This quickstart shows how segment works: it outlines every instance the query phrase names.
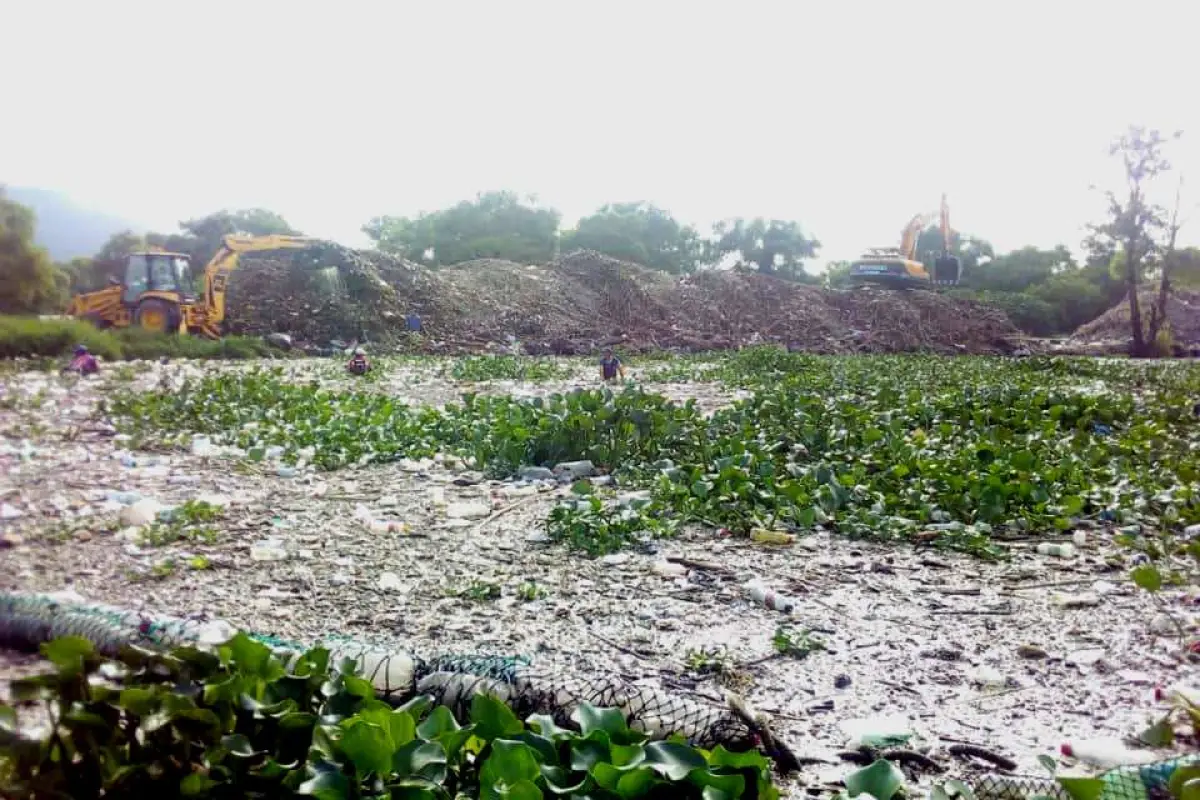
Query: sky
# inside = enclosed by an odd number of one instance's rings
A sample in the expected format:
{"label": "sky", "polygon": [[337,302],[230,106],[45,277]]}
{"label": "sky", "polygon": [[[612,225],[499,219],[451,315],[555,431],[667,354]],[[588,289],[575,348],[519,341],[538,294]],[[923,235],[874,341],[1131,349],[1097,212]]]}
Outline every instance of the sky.
{"label": "sky", "polygon": [[[1137,5],[1098,0],[759,2],[647,0],[474,2],[210,0],[204,3],[62,1],[7,4],[0,44],[4,121],[0,121],[0,182],[61,190],[80,202],[160,230],[221,208],[267,207],[306,233],[361,246],[361,225],[376,214],[413,215],[497,188],[529,193],[563,213],[566,226],[607,202],[648,200],[706,231],[714,220],[735,216],[795,219],[823,244],[816,264],[892,244],[913,214],[935,210],[945,191],[954,228],[989,239],[1001,252],[1026,245],[1078,247],[1086,223],[1103,214],[1102,187],[1122,185],[1107,144],[1130,124],[1186,133],[1171,152],[1185,183],[1185,242],[1200,243],[1200,105],[1195,98],[1193,41],[1200,10],[1188,1],[1145,0]],[[1174,184],[1157,190],[1169,201]]]}

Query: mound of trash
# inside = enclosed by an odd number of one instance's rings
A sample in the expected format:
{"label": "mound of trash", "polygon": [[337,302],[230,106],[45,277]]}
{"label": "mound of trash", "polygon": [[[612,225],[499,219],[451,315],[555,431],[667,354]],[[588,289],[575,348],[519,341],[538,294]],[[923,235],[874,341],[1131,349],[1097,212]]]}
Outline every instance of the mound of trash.
{"label": "mound of trash", "polygon": [[[1096,319],[1078,328],[1070,339],[1070,343],[1083,346],[1107,346],[1115,352],[1127,350],[1132,337],[1129,302],[1127,298]],[[1172,339],[1177,348],[1191,350],[1200,346],[1200,291],[1176,288],[1169,294],[1166,307],[1166,317],[1169,322]],[[1157,291],[1146,291],[1138,293],[1143,324],[1148,325],[1149,317],[1157,298]]]}
{"label": "mound of trash", "polygon": [[246,255],[230,281],[228,332],[247,334],[287,333],[299,341],[321,346],[331,340],[366,339],[388,344],[419,328],[426,349],[453,354],[501,348],[537,354],[577,354],[616,344],[629,352],[655,349],[716,350],[774,342],[796,350],[821,353],[889,352],[1010,353],[1020,332],[994,307],[932,291],[898,291],[869,288],[837,292],[744,270],[723,270],[676,276],[590,251],[576,251],[543,265],[525,265],[497,259],[480,259],[438,269],[427,269],[393,256],[331,245],[313,250]]}

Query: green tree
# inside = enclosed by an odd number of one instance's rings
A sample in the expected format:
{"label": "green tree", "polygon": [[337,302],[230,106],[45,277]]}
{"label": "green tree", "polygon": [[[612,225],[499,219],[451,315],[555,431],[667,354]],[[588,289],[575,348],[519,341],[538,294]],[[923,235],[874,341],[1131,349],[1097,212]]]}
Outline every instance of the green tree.
{"label": "green tree", "polygon": [[736,255],[738,265],[754,264],[760,273],[797,279],[804,278],[803,260],[815,257],[820,244],[816,239],[806,237],[799,223],[792,221],[735,218],[717,223],[712,229],[716,240],[713,245],[716,256],[721,257]]}
{"label": "green tree", "polygon": [[15,314],[35,313],[61,309],[65,304],[66,277],[53,264],[46,250],[34,244],[36,217],[31,209],[8,199],[5,189],[0,185],[0,313]]}
{"label": "green tree", "polygon": [[91,291],[103,288],[112,280],[120,281],[124,279],[125,267],[127,256],[132,252],[143,250],[147,247],[146,238],[129,230],[112,234],[92,259],[77,259],[72,262],[72,287],[74,291]]}
{"label": "green tree", "polygon": [[1059,244],[1054,249],[1044,250],[1029,246],[993,258],[983,266],[964,271],[961,285],[979,290],[1020,292],[1047,281],[1054,274],[1075,269],[1076,265],[1068,247]]}
{"label": "green tree", "polygon": [[666,211],[650,204],[640,203],[607,204],[591,215],[581,219],[576,229],[563,233],[561,250],[591,249],[616,258],[677,274],[692,272],[701,264],[704,253],[703,243],[695,229],[681,224]]}
{"label": "green tree", "polygon": [[1193,290],[1200,289],[1200,247],[1190,247],[1176,251],[1171,273],[1171,280],[1175,285]]}
{"label": "green tree", "polygon": [[194,269],[202,268],[218,250],[224,237],[231,234],[256,236],[277,235],[301,235],[281,215],[266,209],[255,208],[238,210],[221,210],[202,217],[180,222],[180,233],[170,234],[151,233],[146,236],[146,244],[174,252],[180,252],[188,254]]}
{"label": "green tree", "polygon": [[1091,237],[1098,247],[1119,253],[1123,261],[1124,282],[1129,303],[1132,339],[1131,356],[1142,357],[1152,356],[1165,310],[1167,272],[1163,270],[1163,291],[1159,292],[1160,302],[1156,302],[1151,315],[1149,332],[1143,326],[1139,289],[1149,258],[1162,249],[1160,237],[1178,230],[1167,222],[1165,209],[1147,199],[1147,190],[1156,178],[1169,171],[1170,165],[1163,153],[1164,146],[1170,142],[1158,131],[1133,127],[1116,139],[1109,150],[1111,154],[1120,158],[1124,167],[1125,186],[1120,192],[1106,191],[1109,207],[1107,220],[1091,226]]}
{"label": "green tree", "polygon": [[851,285],[851,271],[852,261],[841,260],[827,263],[823,278],[823,282],[826,288],[835,289],[845,288]]}
{"label": "green tree", "polygon": [[554,258],[560,214],[556,210],[538,207],[533,197],[523,200],[514,192],[500,191],[479,194],[474,201],[463,201],[451,207],[412,218],[387,216],[373,218],[362,230],[374,240],[378,248],[427,265],[448,265],[479,258],[497,258],[523,263],[543,262]]}

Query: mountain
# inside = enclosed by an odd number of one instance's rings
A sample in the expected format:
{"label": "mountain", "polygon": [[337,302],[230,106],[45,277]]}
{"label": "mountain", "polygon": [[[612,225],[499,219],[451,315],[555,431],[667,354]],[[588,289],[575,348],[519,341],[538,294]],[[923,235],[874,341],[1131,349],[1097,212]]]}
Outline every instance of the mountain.
{"label": "mountain", "polygon": [[8,198],[33,209],[37,217],[36,242],[46,248],[55,261],[67,261],[74,257],[94,255],[112,234],[127,230],[141,231],[143,227],[120,217],[81,206],[64,193],[52,190],[28,187],[4,186]]}

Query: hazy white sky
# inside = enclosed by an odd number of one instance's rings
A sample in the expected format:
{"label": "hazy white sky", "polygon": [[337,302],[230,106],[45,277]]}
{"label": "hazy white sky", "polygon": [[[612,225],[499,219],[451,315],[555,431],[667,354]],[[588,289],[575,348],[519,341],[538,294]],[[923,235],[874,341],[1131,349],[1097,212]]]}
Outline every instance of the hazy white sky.
{"label": "hazy white sky", "polygon": [[999,249],[1078,242],[1101,207],[1088,185],[1115,180],[1106,144],[1129,123],[1186,131],[1173,160],[1191,179],[1189,241],[1200,241],[1200,102],[1196,103],[1194,39],[1200,12],[1194,0],[1145,0],[1135,5],[1103,0],[740,2],[650,0],[465,2],[212,0],[205,2],[13,2],[3,5],[0,73],[6,76],[0,125],[0,182],[54,188],[157,229],[224,207],[268,206],[308,233],[361,244],[360,225],[372,216],[431,210],[495,187],[534,193],[564,213],[566,225],[607,201],[649,200],[700,226],[734,215],[796,219],[825,243],[819,262],[894,242],[911,214],[933,209],[947,191],[954,227],[989,238]]}

